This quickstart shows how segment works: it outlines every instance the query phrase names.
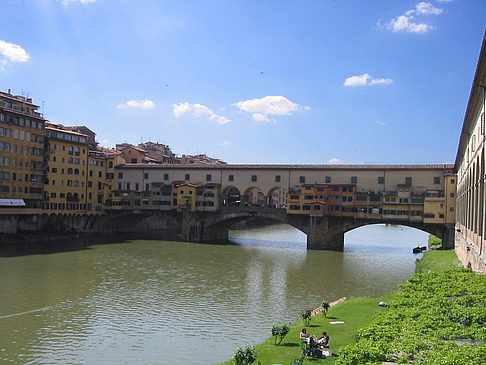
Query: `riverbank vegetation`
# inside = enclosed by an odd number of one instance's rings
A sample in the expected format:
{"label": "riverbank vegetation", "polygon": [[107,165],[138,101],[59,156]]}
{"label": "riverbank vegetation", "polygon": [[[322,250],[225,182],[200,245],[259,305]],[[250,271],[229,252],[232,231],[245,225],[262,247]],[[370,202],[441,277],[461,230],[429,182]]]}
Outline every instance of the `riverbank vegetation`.
{"label": "riverbank vegetation", "polygon": [[[398,291],[379,298],[355,298],[330,308],[327,317],[321,314],[314,316],[307,332],[318,336],[323,331],[327,331],[330,337],[330,346],[334,353],[333,357],[313,360],[305,359],[304,363],[310,362],[316,364],[336,363],[349,364],[373,364],[388,361],[399,363],[438,364],[479,364],[486,363],[486,292],[486,277],[462,268],[453,250],[434,250],[426,253],[422,259],[417,261],[417,273],[410,278],[407,283],[400,286]],[[292,325],[284,341],[277,347],[271,337],[256,347],[256,363],[267,364],[289,364],[302,356],[299,334],[306,323],[301,319]],[[388,303],[388,307],[382,307],[377,304],[381,301]],[[343,321],[342,325],[330,325],[335,321]]]}

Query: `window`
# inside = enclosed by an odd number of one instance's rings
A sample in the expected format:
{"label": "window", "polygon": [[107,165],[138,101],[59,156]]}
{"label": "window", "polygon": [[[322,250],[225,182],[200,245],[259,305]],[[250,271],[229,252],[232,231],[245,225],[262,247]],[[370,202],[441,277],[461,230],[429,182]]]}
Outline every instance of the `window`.
{"label": "window", "polygon": [[454,207],[450,207],[450,212],[454,212]]}
{"label": "window", "polygon": [[356,178],[358,177],[354,176],[352,177],[351,178],[351,184],[357,184],[358,179]]}
{"label": "window", "polygon": [[331,184],[331,177],[330,176],[326,176],[325,179],[325,183],[329,184],[330,182]]}
{"label": "window", "polygon": [[299,179],[299,183],[304,184],[305,182],[305,176],[300,176]]}
{"label": "window", "polygon": [[163,179],[165,180],[169,180],[169,175],[170,174],[166,173],[163,175]]}
{"label": "window", "polygon": [[135,186],[135,190],[138,191],[139,191],[139,183],[136,183]]}
{"label": "window", "polygon": [[252,175],[251,178],[251,182],[257,182],[257,175]]}
{"label": "window", "polygon": [[440,176],[438,177],[434,177],[433,179],[433,183],[436,184],[440,184]]}
{"label": "window", "polygon": [[108,168],[113,168],[113,163],[111,160],[108,165],[110,167]]}
{"label": "window", "polygon": [[455,194],[452,192],[451,194],[450,192],[450,197],[454,197]]}
{"label": "window", "polygon": [[206,181],[212,181],[212,175],[211,174],[207,174],[206,177]]}
{"label": "window", "polygon": [[412,185],[412,177],[405,177],[405,185],[410,186]]}
{"label": "window", "polygon": [[385,180],[384,176],[379,176],[378,179],[378,184],[384,184],[384,180]]}
{"label": "window", "polygon": [[188,181],[190,180],[190,174],[185,174],[185,180]]}
{"label": "window", "polygon": [[[102,171],[99,171],[99,175],[98,173],[100,179],[101,177],[102,179]],[[76,168],[76,170],[77,170],[77,169]]]}
{"label": "window", "polygon": [[228,176],[228,181],[232,181],[230,182],[234,181],[234,174],[233,176],[232,174]]}
{"label": "window", "polygon": [[[118,178],[121,179],[123,178],[123,172],[119,172],[118,174]],[[90,175],[91,177],[91,172]]]}
{"label": "window", "polygon": [[280,175],[276,175],[275,178],[275,182],[281,182],[281,176]]}
{"label": "window", "polygon": [[451,179],[451,184],[454,184],[455,183],[455,179]]}

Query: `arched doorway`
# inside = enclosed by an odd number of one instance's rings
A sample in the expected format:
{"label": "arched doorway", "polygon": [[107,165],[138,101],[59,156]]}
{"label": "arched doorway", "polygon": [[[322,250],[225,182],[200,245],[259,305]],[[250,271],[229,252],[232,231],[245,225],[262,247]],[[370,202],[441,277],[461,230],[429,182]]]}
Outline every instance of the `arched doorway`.
{"label": "arched doorway", "polygon": [[242,204],[246,206],[265,206],[265,196],[261,189],[257,187],[251,187],[247,189],[246,189],[244,193],[241,197]]}
{"label": "arched doorway", "polygon": [[241,203],[241,196],[240,192],[237,188],[233,186],[228,186],[223,192],[222,201],[222,205],[225,206],[239,206]]}
{"label": "arched doorway", "polygon": [[285,209],[287,206],[287,190],[284,188],[278,187],[277,187],[270,189],[270,190],[267,195],[267,205],[270,207],[277,208],[281,208]]}

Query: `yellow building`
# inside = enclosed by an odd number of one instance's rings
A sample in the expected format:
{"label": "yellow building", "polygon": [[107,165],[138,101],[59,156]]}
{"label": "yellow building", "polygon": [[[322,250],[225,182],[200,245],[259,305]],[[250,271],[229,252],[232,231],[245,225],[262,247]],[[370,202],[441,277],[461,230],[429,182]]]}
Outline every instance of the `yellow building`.
{"label": "yellow building", "polygon": [[[0,92],[0,198],[9,200],[16,199],[25,209],[21,210],[25,213],[32,213],[40,211],[43,194],[44,164],[44,136],[45,120],[38,111],[38,106],[33,104],[31,99],[23,96],[12,95],[9,89],[8,93]],[[12,209],[7,212],[1,208],[0,213],[13,213]]]}
{"label": "yellow building", "polygon": [[187,183],[176,186],[177,196],[177,209],[186,208],[192,211],[196,211],[196,199],[197,194],[198,186],[193,184]]}
{"label": "yellow building", "polygon": [[43,208],[46,213],[55,214],[68,214],[85,213],[87,201],[86,190],[87,177],[86,173],[88,161],[88,151],[87,136],[73,131],[64,129],[63,125],[58,125],[47,123],[46,126],[47,148],[47,159],[48,169],[47,176],[44,187],[44,197]]}

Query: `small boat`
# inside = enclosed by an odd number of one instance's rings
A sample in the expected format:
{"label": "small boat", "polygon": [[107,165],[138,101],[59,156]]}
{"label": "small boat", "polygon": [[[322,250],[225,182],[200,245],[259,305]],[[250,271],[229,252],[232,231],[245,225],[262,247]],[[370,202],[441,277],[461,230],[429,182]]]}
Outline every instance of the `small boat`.
{"label": "small boat", "polygon": [[418,246],[414,248],[413,249],[413,253],[420,253],[426,250],[428,248],[425,246]]}

